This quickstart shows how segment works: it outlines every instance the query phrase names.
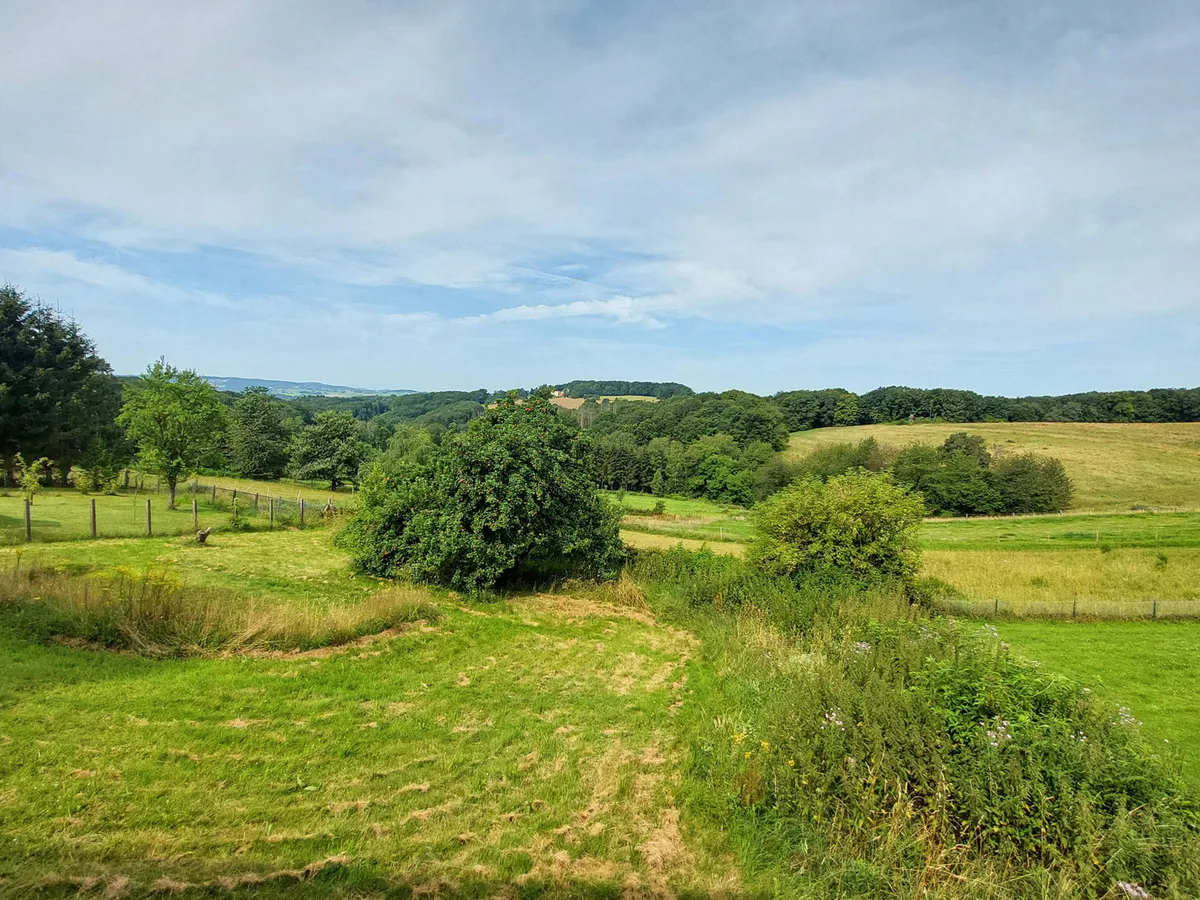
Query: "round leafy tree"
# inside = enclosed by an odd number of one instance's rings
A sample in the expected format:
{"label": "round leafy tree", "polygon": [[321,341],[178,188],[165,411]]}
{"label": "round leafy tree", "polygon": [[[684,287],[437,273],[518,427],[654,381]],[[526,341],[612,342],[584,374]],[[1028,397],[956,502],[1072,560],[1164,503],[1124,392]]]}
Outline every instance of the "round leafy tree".
{"label": "round leafy tree", "polygon": [[468,590],[485,589],[518,577],[533,575],[614,576],[624,555],[616,513],[603,501],[584,464],[583,435],[563,419],[545,391],[521,399],[514,391],[471,423],[464,434],[445,441],[431,458],[394,460],[390,466],[378,466],[363,485],[360,510],[340,536],[364,571],[383,576],[402,576]]}
{"label": "round leafy tree", "polygon": [[838,570],[866,576],[877,575],[911,577],[920,563],[915,531],[925,511],[921,498],[893,482],[890,475],[859,470],[821,482],[814,479],[799,481],[762,502],[756,509],[756,535],[747,549],[747,561],[773,572],[788,575],[815,570]]}

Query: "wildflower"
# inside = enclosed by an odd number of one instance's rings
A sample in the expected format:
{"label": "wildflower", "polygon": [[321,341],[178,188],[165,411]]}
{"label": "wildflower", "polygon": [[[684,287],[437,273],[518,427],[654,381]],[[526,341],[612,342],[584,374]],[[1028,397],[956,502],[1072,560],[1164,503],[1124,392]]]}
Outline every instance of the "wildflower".
{"label": "wildflower", "polygon": [[1120,881],[1116,883],[1116,888],[1131,900],[1152,900],[1151,895],[1142,887],[1135,883]]}
{"label": "wildflower", "polygon": [[732,740],[735,745],[740,745],[745,739],[747,735],[743,732],[739,733],[734,733]]}
{"label": "wildflower", "polygon": [[744,754],[744,758],[749,759],[750,759],[752,755],[752,751],[746,751]]}
{"label": "wildflower", "polygon": [[1112,724],[1117,724],[1123,726],[1141,725],[1141,722],[1134,718],[1129,708],[1124,706],[1119,706],[1117,711],[1118,719]]}
{"label": "wildflower", "polygon": [[987,720],[979,722],[986,731],[986,735],[990,746],[996,747],[1011,740],[1012,736],[1009,730],[1011,723],[996,716],[990,724]]}
{"label": "wildflower", "polygon": [[1087,739],[1086,735],[1083,732],[1077,731],[1072,734],[1072,739],[1080,743],[1086,743]]}
{"label": "wildflower", "polygon": [[760,743],[761,748],[765,751],[770,749],[770,743],[764,740],[761,740]]}
{"label": "wildflower", "polygon": [[840,708],[835,708],[824,713],[823,718],[824,720],[820,726],[821,730],[826,730],[827,727],[832,728],[836,727],[842,731],[846,731],[844,723],[841,718],[841,712]]}
{"label": "wildflower", "polygon": [[853,647],[854,652],[860,654],[867,653],[872,650],[872,646],[870,643],[862,641],[856,641]]}
{"label": "wildflower", "polygon": [[795,764],[795,763],[794,759],[788,759],[787,761],[787,765],[792,768],[794,768]]}

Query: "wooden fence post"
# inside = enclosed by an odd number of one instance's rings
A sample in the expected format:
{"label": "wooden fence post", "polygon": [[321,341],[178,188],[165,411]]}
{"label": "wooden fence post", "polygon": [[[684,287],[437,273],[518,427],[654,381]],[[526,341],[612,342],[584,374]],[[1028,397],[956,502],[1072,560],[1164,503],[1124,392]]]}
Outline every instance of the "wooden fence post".
{"label": "wooden fence post", "polygon": [[146,500],[146,530],[147,536],[152,536],[152,522],[151,501],[148,497]]}
{"label": "wooden fence post", "polygon": [[302,497],[300,501],[299,523],[302,528],[305,523],[305,501]]}
{"label": "wooden fence post", "polygon": [[31,501],[27,497],[24,502],[24,512],[26,536],[26,542],[32,542],[32,530],[31,507]]}
{"label": "wooden fence post", "polygon": [[96,498],[91,498],[90,505],[90,522],[91,538],[97,538],[97,525],[96,502]]}
{"label": "wooden fence post", "polygon": [[128,469],[124,469],[124,489],[127,490],[129,489],[130,473]]}
{"label": "wooden fence post", "polygon": [[269,528],[273,529],[274,515],[274,498],[270,497],[268,503],[269,501]]}
{"label": "wooden fence post", "polygon": [[216,505],[216,499],[217,489],[216,485],[212,485],[211,500],[212,505]]}
{"label": "wooden fence post", "polygon": [[237,496],[238,492],[236,488],[232,492],[232,504],[236,505]]}
{"label": "wooden fence post", "polygon": [[192,501],[193,526],[198,529],[198,503],[197,499],[193,496]]}
{"label": "wooden fence post", "polygon": [[254,509],[257,514],[259,507],[259,494],[257,491],[254,495]]}

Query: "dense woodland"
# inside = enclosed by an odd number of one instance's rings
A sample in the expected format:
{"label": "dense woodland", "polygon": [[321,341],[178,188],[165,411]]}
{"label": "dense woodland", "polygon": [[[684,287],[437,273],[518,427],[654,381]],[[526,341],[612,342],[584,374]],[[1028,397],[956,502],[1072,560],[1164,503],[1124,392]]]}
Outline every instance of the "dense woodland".
{"label": "dense woodland", "polygon": [[[397,457],[424,440],[437,447],[506,395],[498,390],[444,391],[385,396],[276,398],[263,387],[235,393],[217,391],[203,377],[160,360],[140,376],[116,377],[77,323],[8,286],[0,294],[0,450],[7,482],[30,477],[100,489],[114,483],[120,467],[136,464],[162,475],[171,486],[194,472],[228,473],[267,480],[285,477],[325,482],[333,488],[357,484],[377,462]],[[567,382],[551,388],[567,397],[584,399],[582,406],[558,409],[566,424],[582,432],[585,463],[598,485],[611,489],[705,498],[729,504],[752,505],[801,477],[825,479],[859,468],[885,472],[924,496],[930,513],[959,514],[1056,510],[1069,504],[1070,484],[1060,464],[1042,457],[993,456],[965,430],[943,446],[895,448],[848,444],[829,447],[798,463],[784,457],[790,431],[873,423],[929,421],[970,422],[997,421],[1147,422],[1200,420],[1200,388],[1077,394],[1055,397],[996,398],[962,390],[883,387],[860,395],[841,389],[789,391],[765,397],[741,391],[696,393],[683,384],[604,380]],[[628,396],[653,397],[655,401],[619,399]]]}

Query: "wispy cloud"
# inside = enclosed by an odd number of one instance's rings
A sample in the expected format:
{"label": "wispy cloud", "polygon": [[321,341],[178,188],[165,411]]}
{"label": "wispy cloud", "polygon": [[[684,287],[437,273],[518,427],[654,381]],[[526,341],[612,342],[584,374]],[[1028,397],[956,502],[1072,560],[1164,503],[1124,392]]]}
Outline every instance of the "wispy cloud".
{"label": "wispy cloud", "polygon": [[[99,8],[77,0],[0,7],[0,275],[75,308],[120,369],[139,367],[189,309],[188,328],[206,340],[168,343],[183,363],[232,373],[248,357],[257,372],[319,366],[324,380],[381,384],[500,384],[566,378],[554,367],[588,365],[619,375],[672,378],[687,370],[700,386],[735,383],[766,389],[852,379],[856,384],[919,380],[1012,391],[1035,379],[1018,366],[980,366],[998,346],[1027,347],[1044,390],[1117,383],[1200,381],[1200,366],[1185,341],[1200,325],[1200,68],[1200,13],[1192,2],[934,5],[927,0],[623,5],[564,0],[398,4],[220,0],[189,6],[118,0]],[[1164,337],[1151,362],[1111,353],[1152,319]],[[1111,357],[1106,369],[1080,374],[1080,334],[1092,359]],[[585,348],[559,357],[558,341]]]}

